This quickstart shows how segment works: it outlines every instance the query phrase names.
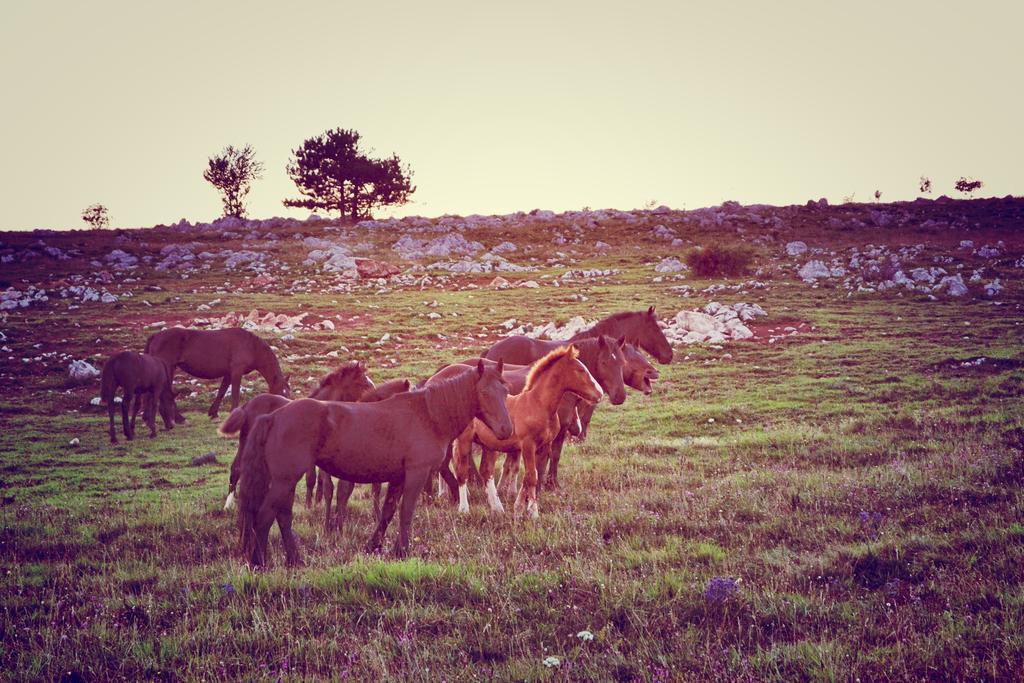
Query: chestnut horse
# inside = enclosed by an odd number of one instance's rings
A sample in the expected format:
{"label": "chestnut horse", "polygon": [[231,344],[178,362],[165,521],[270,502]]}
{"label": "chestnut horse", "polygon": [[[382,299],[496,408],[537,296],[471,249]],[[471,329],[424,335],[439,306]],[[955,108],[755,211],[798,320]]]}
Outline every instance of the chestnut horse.
{"label": "chestnut horse", "polygon": [[484,480],[489,504],[494,512],[505,512],[497,494],[493,474],[497,451],[516,451],[521,453],[526,471],[522,486],[516,499],[514,509],[517,516],[525,511],[535,519],[539,513],[536,495],[536,459],[538,450],[548,445],[561,429],[557,411],[565,393],[571,392],[589,401],[598,401],[605,394],[597,381],[578,358],[579,353],[572,343],[546,355],[531,367],[522,391],[509,397],[506,402],[515,430],[513,434],[506,436],[497,435],[476,419],[458,436],[452,449],[460,495],[459,512],[469,512],[467,485],[468,461],[473,441],[480,443],[483,448],[479,473]]}
{"label": "chestnut horse", "polygon": [[[290,399],[273,394],[260,394],[241,407],[234,410],[218,429],[220,435],[229,438],[235,434],[239,434],[239,444],[230,468],[229,491],[224,507],[226,511],[233,507],[236,484],[240,473],[241,455],[248,434],[257,418],[270,413],[289,403]],[[352,361],[325,376],[309,398],[327,401],[353,401],[374,388],[372,381],[368,378],[365,368],[360,361]],[[315,476],[315,468],[312,475],[307,474],[307,487],[311,486],[310,482]]]}
{"label": "chestnut horse", "polygon": [[513,428],[506,406],[507,388],[498,369],[486,367],[482,360],[474,371],[423,389],[402,393],[376,403],[344,403],[299,399],[257,420],[245,444],[239,490],[245,538],[253,537],[251,564],[257,568],[265,563],[269,530],[276,518],[289,566],[300,562],[299,551],[291,529],[296,482],[314,465],[339,478],[358,483],[389,483],[378,525],[366,548],[369,553],[378,551],[400,498],[402,501],[398,536],[393,549],[396,557],[407,556],[412,516],[421,490],[431,471],[442,463],[447,445],[477,417],[501,439],[511,436]]}
{"label": "chestnut horse", "polygon": [[[129,351],[115,353],[104,365],[101,378],[101,400],[107,403],[110,427],[109,432],[111,443],[117,444],[115,424],[115,395],[118,387],[124,388],[121,406],[123,431],[127,440],[134,440],[135,422],[141,401],[145,398],[144,421],[150,429],[150,439],[157,435],[155,420],[158,405],[167,430],[173,429],[176,405],[171,387],[170,368],[158,358]],[[134,408],[129,420],[129,406],[134,398]]]}
{"label": "chestnut horse", "polygon": [[645,350],[662,364],[669,364],[673,357],[673,351],[658,323],[653,305],[646,311],[622,312],[611,315],[588,329],[580,332],[566,341],[539,340],[521,335],[510,336],[498,342],[482,355],[484,358],[522,365],[529,364],[566,343],[606,335],[616,338],[623,338],[627,342]]}
{"label": "chestnut horse", "polygon": [[[179,367],[189,374],[202,379],[223,378],[216,397],[208,412],[210,418],[216,418],[221,403],[230,384],[232,394],[232,410],[238,407],[240,396],[240,381],[243,376],[253,371],[259,372],[267,382],[270,393],[286,397],[290,395],[287,376],[283,375],[277,359],[269,344],[254,334],[241,328],[229,328],[217,330],[196,330],[177,327],[159,331],[148,338],[144,351],[160,358],[171,367],[172,381],[175,369]],[[175,419],[180,422],[185,420],[178,412]]]}

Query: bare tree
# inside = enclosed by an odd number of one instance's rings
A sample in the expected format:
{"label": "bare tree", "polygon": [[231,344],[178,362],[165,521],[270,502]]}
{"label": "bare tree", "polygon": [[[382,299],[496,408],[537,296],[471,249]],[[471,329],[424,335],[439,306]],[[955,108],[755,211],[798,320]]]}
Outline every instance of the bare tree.
{"label": "bare tree", "polygon": [[221,193],[225,217],[244,217],[245,211],[244,197],[249,193],[253,180],[261,178],[264,168],[261,162],[256,160],[254,151],[249,144],[239,150],[229,145],[221,153],[210,158],[206,169],[203,174],[204,179],[209,182]]}
{"label": "bare tree", "polygon": [[881,195],[882,197],[882,193],[880,190],[876,189],[874,193],[874,197],[876,202],[880,201]]}
{"label": "bare tree", "polygon": [[107,208],[103,205],[98,203],[90,206],[83,210],[81,218],[95,229],[103,229],[109,227],[109,214]]}
{"label": "bare tree", "polygon": [[932,187],[932,182],[928,177],[921,175],[919,182],[919,189],[921,194],[931,193]]}

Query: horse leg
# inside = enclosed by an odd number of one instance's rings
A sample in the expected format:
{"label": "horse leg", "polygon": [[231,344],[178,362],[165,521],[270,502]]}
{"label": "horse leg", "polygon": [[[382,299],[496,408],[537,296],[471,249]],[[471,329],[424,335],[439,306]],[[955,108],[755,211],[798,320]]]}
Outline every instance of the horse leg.
{"label": "horse leg", "polygon": [[[307,471],[305,476],[306,490],[305,506],[308,508],[312,507],[314,503],[314,491],[318,481],[317,467],[313,464]],[[316,501],[320,501],[318,497]]]}
{"label": "horse leg", "polygon": [[[446,457],[440,468],[440,478],[447,485],[452,506],[458,503],[458,483],[455,476],[451,470],[450,465],[452,458],[452,446],[450,443],[446,452]],[[441,480],[438,483],[438,495],[443,497],[443,490],[441,487]]]}
{"label": "horse leg", "polygon": [[222,382],[214,401],[208,411],[208,416],[211,418],[217,418],[219,407],[221,403],[229,385],[230,378],[227,374],[222,378]]}
{"label": "horse leg", "polygon": [[480,473],[485,482],[485,488],[488,504],[492,512],[496,513],[503,514],[505,511],[497,492],[494,479],[494,472],[497,455],[496,451],[484,447],[483,450],[480,463]]}
{"label": "horse leg", "polygon": [[394,557],[400,559],[408,556],[409,542],[409,534],[411,527],[411,523],[416,504],[421,491],[426,484],[430,473],[430,468],[426,467],[406,473],[403,496],[399,520],[399,532],[393,550]]}
{"label": "horse leg", "polygon": [[471,432],[467,430],[458,436],[453,445],[453,459],[455,466],[455,476],[457,481],[459,498],[457,510],[461,513],[468,513],[469,507],[467,482],[469,477],[469,471],[471,460],[472,439]]}
{"label": "horse leg", "polygon": [[[178,424],[182,424],[186,422],[186,419],[183,415],[175,402],[174,410],[175,408],[174,422]],[[172,367],[169,379],[169,386],[173,394],[174,377],[176,372],[176,368]]]}
{"label": "horse leg", "polygon": [[292,530],[293,508],[295,491],[294,486],[277,507],[276,518],[286,556],[286,564],[290,567],[301,566],[302,562],[296,541],[296,537]]}
{"label": "horse leg", "polygon": [[319,482],[326,501],[325,506],[324,529],[325,533],[329,533],[332,528],[332,502],[334,491],[334,486],[332,477],[321,469]]}
{"label": "horse leg", "polygon": [[343,534],[343,529],[347,516],[347,507],[349,499],[354,489],[355,483],[343,479],[339,479],[337,494],[337,530],[339,535]]}
{"label": "horse leg", "polygon": [[563,428],[551,443],[549,449],[549,454],[547,462],[547,476],[540,476],[539,481],[543,483],[546,489],[553,491],[558,491],[560,487],[557,477],[560,457],[567,435],[567,431]]}
{"label": "horse leg", "polygon": [[517,490],[520,454],[518,450],[507,452],[500,482],[500,493],[507,496],[515,494]]}
{"label": "horse leg", "polygon": [[116,406],[112,396],[110,401],[108,403],[109,429],[110,442],[113,444],[117,443],[115,424],[115,410]]}
{"label": "horse leg", "polygon": [[375,521],[379,523],[381,516],[381,489],[382,485],[379,483],[373,483],[372,486],[373,512]]}
{"label": "horse leg", "polygon": [[522,443],[522,455],[525,469],[523,483],[515,502],[514,508],[516,516],[521,515],[524,511],[532,517],[537,519],[539,512],[536,497],[537,472],[536,467],[536,445],[532,440],[528,439]]}
{"label": "horse leg", "polygon": [[238,407],[240,400],[240,383],[242,375],[240,373],[231,376],[231,381],[232,411]]}
{"label": "horse leg", "polygon": [[143,398],[143,394],[136,394],[134,398],[131,414],[130,423],[133,433],[135,429],[137,415],[138,415]]}
{"label": "horse leg", "polygon": [[263,566],[266,562],[269,531],[279,511],[278,502],[281,498],[287,497],[287,489],[274,480],[256,513],[253,525],[254,540],[252,547],[251,564],[254,568]]}
{"label": "horse leg", "polygon": [[[149,437],[154,439],[157,435],[156,422],[157,400],[155,393],[151,391],[145,395],[144,406],[144,420],[150,431]],[[132,426],[134,431],[134,416]]]}
{"label": "horse leg", "polygon": [[402,494],[404,483],[404,476],[403,478],[389,483],[382,510],[380,519],[374,533],[366,546],[365,550],[367,554],[373,554],[379,551],[381,546],[384,535],[397,506],[398,500]]}

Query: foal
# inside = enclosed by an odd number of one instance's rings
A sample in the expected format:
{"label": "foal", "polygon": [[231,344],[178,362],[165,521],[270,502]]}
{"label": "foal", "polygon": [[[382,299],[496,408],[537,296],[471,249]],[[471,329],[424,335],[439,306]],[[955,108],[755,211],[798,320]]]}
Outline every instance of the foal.
{"label": "foal", "polygon": [[[144,420],[150,429],[150,439],[157,435],[155,423],[157,404],[167,430],[173,429],[176,406],[170,383],[170,370],[164,362],[155,357],[128,351],[123,351],[112,356],[103,367],[101,382],[101,399],[107,403],[110,426],[109,433],[112,445],[117,443],[114,421],[115,405],[114,399],[117,387],[124,387],[121,406],[123,431],[127,440],[133,440],[135,419],[141,401],[145,398]],[[133,399],[135,403],[132,415],[129,421],[129,405]]]}
{"label": "foal", "polygon": [[507,436],[496,435],[486,425],[475,420],[457,437],[453,450],[457,478],[460,485],[460,512],[468,512],[468,490],[466,485],[471,447],[475,440],[484,448],[479,471],[485,483],[489,505],[494,512],[504,511],[496,490],[493,476],[496,451],[521,453],[526,470],[522,486],[516,499],[514,508],[517,516],[525,511],[536,519],[539,513],[536,497],[537,469],[537,452],[548,444],[560,432],[561,426],[557,413],[564,394],[570,392],[590,401],[599,401],[605,392],[584,365],[578,359],[579,351],[571,344],[549,353],[532,366],[523,391],[508,398],[506,404],[515,428],[514,434]]}
{"label": "foal", "polygon": [[265,563],[269,530],[276,518],[289,565],[300,563],[299,552],[291,529],[295,484],[313,464],[337,477],[357,483],[389,482],[378,525],[366,548],[368,552],[377,552],[398,503],[402,498],[399,533],[394,548],[395,557],[407,556],[412,516],[422,488],[432,470],[443,462],[447,445],[476,417],[502,438],[508,438],[514,430],[505,403],[507,388],[497,369],[487,368],[481,361],[476,370],[430,387],[403,393],[377,403],[344,403],[299,399],[257,420],[243,450],[240,493],[245,539],[253,538],[251,565],[258,567]]}

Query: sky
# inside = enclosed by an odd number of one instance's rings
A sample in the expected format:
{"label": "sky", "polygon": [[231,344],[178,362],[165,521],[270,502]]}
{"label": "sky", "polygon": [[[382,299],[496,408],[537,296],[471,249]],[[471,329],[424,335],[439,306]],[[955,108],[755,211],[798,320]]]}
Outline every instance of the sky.
{"label": "sky", "polygon": [[798,2],[572,1],[300,2],[59,2],[7,0],[0,25],[0,229],[81,228],[81,210],[96,201],[108,207],[115,228],[215,219],[221,212],[220,196],[201,178],[207,159],[227,145],[251,145],[267,169],[248,197],[250,217],[307,216],[309,210],[285,208],[282,199],[300,196],[284,170],[292,150],[332,127],[355,128],[379,157],[395,153],[413,168],[416,191],[410,204],[377,215],[501,214],[530,209],[639,208],[651,202],[689,209],[732,201],[789,205],[820,197],[869,201],[877,188],[885,200],[914,199],[922,174],[933,180],[936,198],[963,175],[984,180],[983,195],[1024,194],[1023,2]]}

